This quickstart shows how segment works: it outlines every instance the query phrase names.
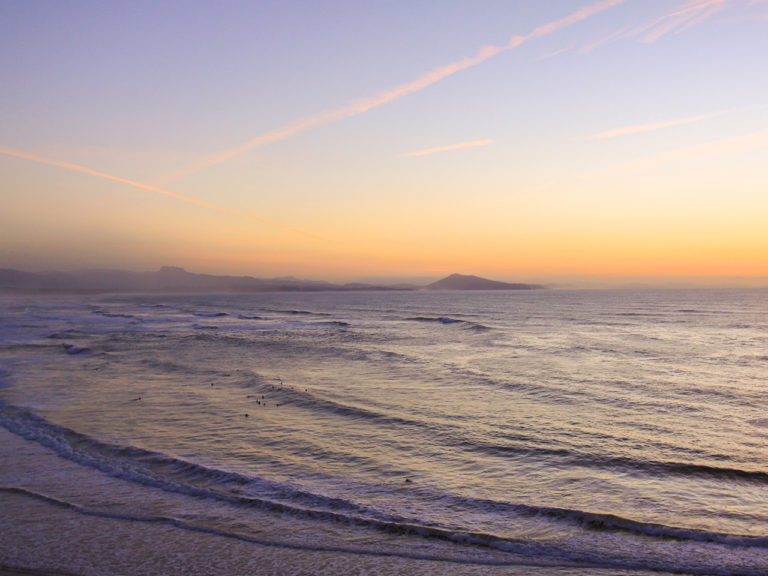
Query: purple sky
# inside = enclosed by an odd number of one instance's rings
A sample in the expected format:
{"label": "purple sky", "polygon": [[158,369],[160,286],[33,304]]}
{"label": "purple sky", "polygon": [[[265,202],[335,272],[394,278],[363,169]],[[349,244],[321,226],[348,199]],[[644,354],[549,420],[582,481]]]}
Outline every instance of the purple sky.
{"label": "purple sky", "polygon": [[129,3],[8,1],[0,5],[0,266],[28,269],[111,267],[146,269],[174,263],[197,271],[335,278],[437,276],[456,271],[519,280],[633,278],[768,278],[768,175],[768,75],[764,73],[768,42],[768,2],[760,0],[667,0],[547,1],[507,0],[468,2],[133,2]]}

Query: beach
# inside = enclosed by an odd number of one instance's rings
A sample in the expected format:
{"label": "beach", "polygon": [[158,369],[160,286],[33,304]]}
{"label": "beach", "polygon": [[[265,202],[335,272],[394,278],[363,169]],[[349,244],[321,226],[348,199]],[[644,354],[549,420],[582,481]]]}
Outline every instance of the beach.
{"label": "beach", "polygon": [[[45,501],[21,492],[2,491],[0,495],[0,575],[96,576],[129,574],[133,576],[173,575],[184,576],[282,575],[349,574],[454,574],[467,576],[493,574],[510,575],[539,574],[549,576],[574,576],[585,573],[583,568],[529,566],[522,559],[522,565],[489,565],[479,558],[476,564],[432,559],[406,558],[385,553],[364,555],[324,548],[324,533],[320,528],[315,535],[314,546],[290,547],[275,543],[251,541],[181,528],[163,522],[109,518],[107,514],[84,514],[61,505],[59,500]],[[0,428],[0,487],[24,487],[36,494],[54,494],[63,499],[68,484],[88,481],[82,471],[64,462],[55,462],[64,478],[50,477],[50,460],[59,458]],[[590,574],[642,574],[640,573],[592,568]],[[119,493],[121,488],[107,481],[99,487]],[[274,523],[276,519],[264,516],[265,527]]]}
{"label": "beach", "polygon": [[[189,576],[205,574],[213,576],[252,575],[425,574],[489,575],[496,574],[515,576],[529,574],[572,576],[579,574],[641,574],[635,571],[567,569],[543,569],[524,566],[506,566],[460,565],[431,560],[405,559],[383,555],[363,556],[341,552],[296,550],[235,541],[211,535],[185,534],[181,539],[173,528],[153,525],[126,526],[117,521],[95,518],[84,523],[78,519],[76,528],[67,513],[24,498],[1,496],[4,518],[39,517],[33,528],[19,526],[18,522],[0,521],[0,527],[3,531],[3,542],[0,546],[4,564],[0,569],[1,575],[34,574],[58,576],[120,575],[170,575]],[[322,543],[322,534],[318,534],[318,542]]]}

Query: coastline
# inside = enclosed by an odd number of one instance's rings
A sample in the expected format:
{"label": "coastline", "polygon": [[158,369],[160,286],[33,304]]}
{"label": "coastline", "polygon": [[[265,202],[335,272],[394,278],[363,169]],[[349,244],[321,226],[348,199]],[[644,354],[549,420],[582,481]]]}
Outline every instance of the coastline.
{"label": "coastline", "polygon": [[[138,519],[128,520],[80,513],[74,509],[54,504],[52,500],[65,498],[70,483],[91,482],[94,472],[56,456],[51,452],[0,427],[0,488],[0,505],[4,513],[0,516],[0,576],[145,576],[166,574],[176,576],[300,575],[333,574],[392,574],[481,576],[488,575],[516,576],[639,575],[652,574],[643,571],[569,566],[540,566],[539,558],[527,560],[509,555],[509,564],[498,564],[499,554],[490,552],[490,562],[483,562],[483,553],[477,563],[457,562],[450,559],[401,557],[386,552],[364,554],[336,549],[322,549],[324,534],[321,528],[306,548],[248,541],[205,532],[186,530],[169,524]],[[105,488],[121,481],[98,477],[94,483],[95,498],[99,498],[99,485]],[[271,524],[282,521],[264,513],[265,540]],[[49,501],[29,494],[45,494]],[[52,464],[57,466],[57,474],[50,474]]]}
{"label": "coastline", "polygon": [[0,391],[0,559],[9,572],[61,574],[310,573],[434,573],[535,575],[680,573],[764,575],[768,561],[763,518],[767,518],[764,473],[755,462],[754,438],[764,432],[765,314],[762,293],[735,291],[710,292],[421,293],[417,294],[130,297],[11,299],[4,303]]}

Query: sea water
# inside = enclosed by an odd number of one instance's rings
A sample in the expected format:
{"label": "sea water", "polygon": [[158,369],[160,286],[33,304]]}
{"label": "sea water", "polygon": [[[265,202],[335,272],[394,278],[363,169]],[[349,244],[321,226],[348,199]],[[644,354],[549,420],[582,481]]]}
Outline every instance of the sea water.
{"label": "sea water", "polygon": [[436,559],[450,565],[527,566],[532,570],[622,570],[755,575],[768,573],[768,290],[713,290],[284,293],[276,294],[3,296],[0,302],[0,425],[38,452],[46,473],[20,474],[0,489],[84,516],[100,516],[135,523],[162,522],[182,534],[193,531],[301,550],[335,550],[350,554]]}

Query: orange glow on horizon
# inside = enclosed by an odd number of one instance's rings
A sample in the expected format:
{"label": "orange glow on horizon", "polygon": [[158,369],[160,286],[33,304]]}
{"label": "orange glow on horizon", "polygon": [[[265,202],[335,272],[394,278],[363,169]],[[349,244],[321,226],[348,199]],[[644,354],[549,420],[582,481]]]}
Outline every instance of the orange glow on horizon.
{"label": "orange glow on horizon", "polygon": [[[540,281],[567,276],[603,278],[768,277],[768,121],[759,70],[765,3],[748,0],[676,0],[672,3],[619,0],[581,0],[571,3],[495,2],[482,9],[461,3],[444,12],[431,3],[409,4],[410,26],[384,5],[358,10],[341,3],[331,11],[273,3],[267,11],[245,2],[225,11],[210,5],[200,10],[210,18],[179,19],[171,9],[147,8],[168,33],[146,45],[136,25],[106,39],[78,10],[52,9],[58,17],[41,21],[36,13],[15,5],[8,11],[16,35],[1,39],[13,53],[19,38],[40,38],[8,61],[9,111],[1,144],[0,267],[35,270],[86,265],[94,268],[175,265],[230,274],[327,278],[438,276],[456,272],[514,281]],[[103,14],[113,27],[140,15],[126,8]],[[200,51],[198,38],[213,26],[221,39]],[[72,44],[55,24],[62,19],[83,41]],[[717,58],[702,60],[715,33]],[[275,28],[275,33],[255,34],[250,24]],[[61,61],[79,63],[59,74]],[[108,65],[125,57],[126,69]]]}

